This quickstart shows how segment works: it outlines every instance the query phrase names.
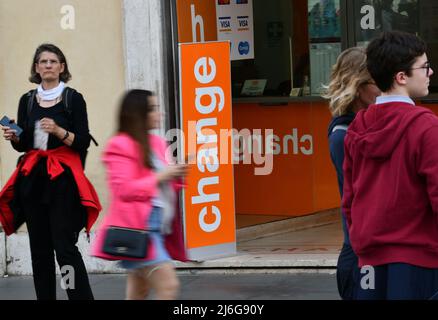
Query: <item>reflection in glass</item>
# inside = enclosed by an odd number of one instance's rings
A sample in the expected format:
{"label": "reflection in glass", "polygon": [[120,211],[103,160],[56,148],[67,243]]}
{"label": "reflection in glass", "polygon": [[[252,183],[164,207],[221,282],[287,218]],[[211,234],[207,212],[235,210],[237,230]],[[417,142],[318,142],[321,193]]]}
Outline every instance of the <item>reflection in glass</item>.
{"label": "reflection in glass", "polygon": [[308,3],[309,11],[308,15],[309,21],[309,37],[313,40],[324,38],[340,38],[340,16],[339,0],[309,0]]}
{"label": "reflection in glass", "polygon": [[[438,60],[438,18],[438,0],[354,0],[354,17],[356,41],[356,45],[365,46],[375,37],[384,31],[391,30],[397,30],[404,31],[416,34],[422,38],[427,44],[427,55],[432,64]],[[438,77],[433,75],[430,79],[430,84],[429,89],[430,93],[438,93]],[[364,25],[372,26],[374,28],[363,28]],[[371,17],[375,20],[370,23],[369,17]],[[372,8],[373,12],[369,12],[368,7]]]}
{"label": "reflection in glass", "polygon": [[419,30],[419,24],[418,20],[419,16],[419,11],[418,0],[355,0],[354,2],[355,6],[356,38],[358,44],[365,44],[367,43],[381,32],[385,31],[398,30],[413,33],[417,33]]}
{"label": "reflection in glass", "polygon": [[324,85],[328,83],[331,68],[341,51],[340,0],[308,0],[308,7],[309,42],[310,62],[310,80],[311,86],[310,90],[312,95],[318,95],[321,91]]}

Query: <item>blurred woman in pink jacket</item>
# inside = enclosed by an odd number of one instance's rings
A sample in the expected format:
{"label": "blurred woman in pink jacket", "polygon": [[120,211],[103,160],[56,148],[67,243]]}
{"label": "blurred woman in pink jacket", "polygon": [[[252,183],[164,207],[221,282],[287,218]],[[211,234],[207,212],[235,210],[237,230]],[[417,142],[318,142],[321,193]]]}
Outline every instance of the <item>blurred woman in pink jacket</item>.
{"label": "blurred woman in pink jacket", "polygon": [[[156,97],[148,90],[131,90],[124,97],[120,108],[118,120],[118,133],[110,139],[104,151],[103,160],[106,166],[109,192],[109,211],[98,230],[92,250],[92,255],[109,260],[122,260],[119,265],[128,271],[126,295],[127,300],[144,300],[152,288],[157,299],[175,299],[178,293],[179,283],[172,260],[186,261],[181,221],[178,205],[178,192],[182,185],[180,181],[187,173],[187,165],[168,164],[169,157],[166,153],[166,142],[160,137],[148,132],[153,129],[157,129],[160,125],[161,116]],[[102,248],[108,226],[150,230],[150,243],[147,256],[142,259],[116,257],[104,253]]]}

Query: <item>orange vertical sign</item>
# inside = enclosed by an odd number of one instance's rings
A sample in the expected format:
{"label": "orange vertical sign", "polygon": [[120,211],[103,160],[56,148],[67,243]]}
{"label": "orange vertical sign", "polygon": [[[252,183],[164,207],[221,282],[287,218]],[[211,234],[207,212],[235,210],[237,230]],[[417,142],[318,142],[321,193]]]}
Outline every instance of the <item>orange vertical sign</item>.
{"label": "orange vertical sign", "polygon": [[216,0],[176,0],[177,11],[178,31],[178,42],[182,43],[189,42],[194,42],[213,41],[217,40],[216,11]]}
{"label": "orange vertical sign", "polygon": [[185,238],[189,256],[193,260],[199,260],[236,253],[235,232],[234,185],[232,157],[232,137],[230,133],[232,128],[231,76],[230,55],[230,42],[209,42],[205,43],[179,44],[180,62],[181,125],[184,132],[185,140],[184,144],[185,148],[184,154],[197,160],[192,164],[187,180],[187,187],[184,192],[184,212]]}

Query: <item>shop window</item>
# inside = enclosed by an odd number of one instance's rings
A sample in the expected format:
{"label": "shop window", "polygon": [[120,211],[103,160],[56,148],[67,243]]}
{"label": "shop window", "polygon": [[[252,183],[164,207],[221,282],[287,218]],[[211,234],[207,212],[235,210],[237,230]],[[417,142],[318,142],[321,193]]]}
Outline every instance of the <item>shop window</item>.
{"label": "shop window", "polygon": [[310,80],[311,84],[310,91],[311,95],[316,95],[320,93],[323,85],[328,83],[331,69],[341,51],[341,30],[340,7],[340,1],[330,0],[308,0],[308,14],[310,58]]}
{"label": "shop window", "polygon": [[[438,58],[438,21],[436,18],[438,14],[438,1],[434,0],[354,0],[354,14],[356,45],[365,46],[376,36],[383,31],[399,30],[419,35],[428,44],[428,56],[433,68]],[[438,93],[438,77],[432,75],[430,85],[430,93]]]}
{"label": "shop window", "polygon": [[355,10],[355,17],[356,41],[358,45],[365,45],[373,38],[381,32],[385,31],[398,30],[418,34],[420,30],[419,25],[419,7],[418,0],[354,0]]}
{"label": "shop window", "polygon": [[232,61],[232,69],[233,97],[242,97],[242,90],[247,80],[258,79],[257,85],[265,86],[263,96],[319,95],[323,84],[327,83],[331,68],[341,50],[340,0],[277,0],[273,1],[259,0],[253,0],[254,26],[254,37],[255,59]]}

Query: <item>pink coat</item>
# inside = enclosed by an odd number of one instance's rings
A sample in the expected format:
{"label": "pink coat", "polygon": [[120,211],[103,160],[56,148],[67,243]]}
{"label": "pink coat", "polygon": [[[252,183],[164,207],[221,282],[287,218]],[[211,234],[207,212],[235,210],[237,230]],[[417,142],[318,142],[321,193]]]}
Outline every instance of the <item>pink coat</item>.
{"label": "pink coat", "polygon": [[[157,193],[157,184],[156,173],[142,165],[142,152],[138,143],[125,133],[121,133],[110,139],[104,151],[102,159],[106,166],[107,176],[107,183],[109,191],[109,207],[107,215],[105,216],[96,233],[96,237],[92,245],[91,255],[108,260],[119,260],[118,258],[103,253],[102,249],[105,236],[108,226],[115,226],[138,229],[144,228],[152,208],[151,200]],[[172,233],[165,237],[166,248],[173,259],[182,261],[186,261],[186,257],[184,245],[180,212],[178,203],[175,203],[176,211],[172,226]],[[160,137],[156,135],[150,135],[150,147],[160,159],[167,162],[166,155],[166,142]],[[153,259],[155,255],[155,250],[152,243],[146,259],[127,259],[131,260],[146,260]],[[182,184],[175,181],[173,185],[175,192],[178,192]]]}

